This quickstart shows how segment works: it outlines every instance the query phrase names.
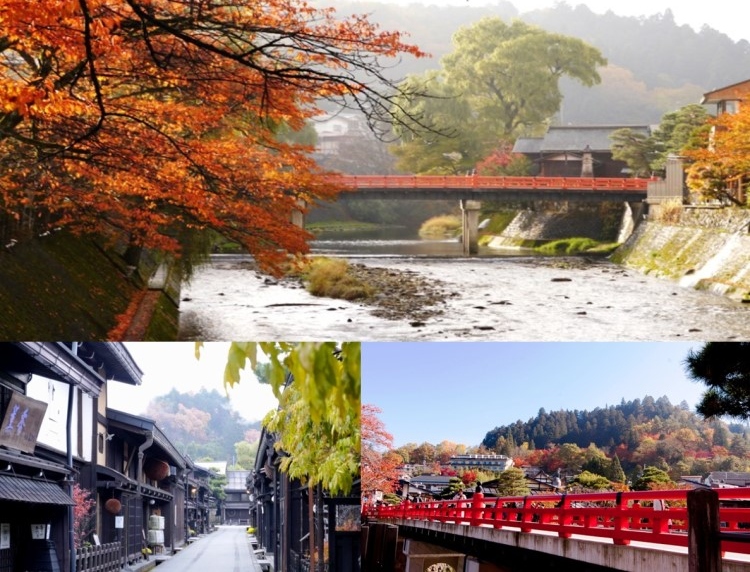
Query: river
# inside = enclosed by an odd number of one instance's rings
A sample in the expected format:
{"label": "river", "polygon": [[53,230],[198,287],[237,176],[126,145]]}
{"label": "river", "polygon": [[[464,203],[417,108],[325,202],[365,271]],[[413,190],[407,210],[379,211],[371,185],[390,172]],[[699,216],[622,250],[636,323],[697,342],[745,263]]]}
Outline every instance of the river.
{"label": "river", "polygon": [[504,252],[482,249],[477,257],[462,257],[460,245],[454,241],[423,241],[408,235],[385,238],[359,235],[351,238],[322,238],[312,244],[314,253],[345,257],[351,262],[390,269],[412,271],[440,283],[449,294],[440,315],[423,322],[410,323],[406,320],[390,320],[373,316],[371,307],[365,304],[313,297],[302,288],[290,287],[255,272],[245,257],[219,254],[197,271],[191,282],[183,287],[180,323],[180,339],[224,340],[239,339],[296,341],[324,339],[342,341],[458,340],[537,341],[750,340],[750,305],[640,274],[603,260],[574,257],[545,257],[516,250]]}

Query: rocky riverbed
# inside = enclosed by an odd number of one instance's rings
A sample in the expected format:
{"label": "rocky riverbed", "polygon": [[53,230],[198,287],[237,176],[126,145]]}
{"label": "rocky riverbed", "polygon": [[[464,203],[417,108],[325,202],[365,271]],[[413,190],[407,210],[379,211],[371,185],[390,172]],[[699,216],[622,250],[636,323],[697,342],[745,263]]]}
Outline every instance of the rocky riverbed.
{"label": "rocky riverbed", "polygon": [[[423,325],[428,320],[443,313],[446,300],[457,293],[448,292],[444,283],[438,280],[429,280],[416,272],[406,269],[384,268],[357,263],[349,265],[349,273],[358,280],[373,287],[375,293],[369,298],[356,300],[356,302],[368,308],[373,316],[386,319],[407,321],[413,326]],[[255,277],[266,285],[277,285],[295,289],[305,289],[304,279],[292,276],[276,279],[271,278],[257,271],[251,262],[244,263],[246,268],[255,270]],[[320,300],[332,300],[326,298]]]}
{"label": "rocky riverbed", "polygon": [[180,320],[181,339],[255,339],[291,341],[317,339],[355,340],[359,341],[422,340],[626,341],[653,340],[726,340],[750,338],[750,306],[640,274],[599,259],[520,257],[487,259],[404,259],[400,258],[348,259],[354,273],[377,287],[378,294],[363,302],[313,297],[299,280],[268,278],[239,260],[217,259],[199,271],[185,291]]}

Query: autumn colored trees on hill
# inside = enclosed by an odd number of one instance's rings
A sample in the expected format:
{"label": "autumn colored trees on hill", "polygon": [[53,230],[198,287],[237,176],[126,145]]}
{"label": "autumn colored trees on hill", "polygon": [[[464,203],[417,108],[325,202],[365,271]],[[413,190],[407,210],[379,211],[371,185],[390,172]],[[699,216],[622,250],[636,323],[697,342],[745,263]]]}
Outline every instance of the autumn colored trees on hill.
{"label": "autumn colored trees on hill", "polygon": [[318,100],[338,100],[365,112],[373,123],[389,120],[392,98],[398,91],[381,76],[381,59],[404,53],[422,55],[417,48],[404,43],[399,33],[380,31],[362,16],[338,21],[332,10],[317,10],[295,0],[44,0],[0,0],[0,190],[0,208],[17,235],[61,227],[96,233],[113,227],[127,232],[134,244],[177,251],[181,230],[211,228],[242,244],[267,266],[279,261],[283,251],[305,251],[306,234],[289,223],[289,213],[303,202],[330,199],[337,190],[322,180],[302,147],[280,142],[274,135],[279,126],[298,130],[316,112]]}

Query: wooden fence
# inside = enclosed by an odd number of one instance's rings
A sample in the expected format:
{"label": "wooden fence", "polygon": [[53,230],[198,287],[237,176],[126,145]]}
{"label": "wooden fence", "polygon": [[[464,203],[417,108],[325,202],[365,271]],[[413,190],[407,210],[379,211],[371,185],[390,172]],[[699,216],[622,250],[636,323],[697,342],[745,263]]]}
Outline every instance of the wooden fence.
{"label": "wooden fence", "polygon": [[95,546],[89,546],[79,549],[76,553],[76,568],[78,572],[119,572],[121,565],[121,544],[117,542]]}

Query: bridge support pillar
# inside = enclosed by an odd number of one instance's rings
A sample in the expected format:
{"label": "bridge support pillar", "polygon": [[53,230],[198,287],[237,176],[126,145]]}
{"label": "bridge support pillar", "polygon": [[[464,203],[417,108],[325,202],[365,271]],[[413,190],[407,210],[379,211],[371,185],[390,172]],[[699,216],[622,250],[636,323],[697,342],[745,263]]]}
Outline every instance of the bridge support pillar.
{"label": "bridge support pillar", "polygon": [[481,207],[481,202],[473,200],[461,200],[460,204],[462,212],[462,231],[463,255],[478,254],[478,236],[479,214]]}
{"label": "bridge support pillar", "polygon": [[423,542],[406,539],[404,545],[403,551],[406,557],[405,572],[430,572],[437,570],[451,572],[462,572],[465,568],[465,563],[466,555],[435,545]]}

